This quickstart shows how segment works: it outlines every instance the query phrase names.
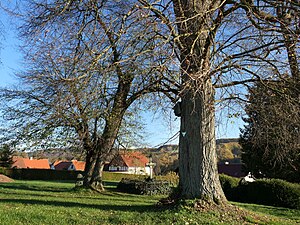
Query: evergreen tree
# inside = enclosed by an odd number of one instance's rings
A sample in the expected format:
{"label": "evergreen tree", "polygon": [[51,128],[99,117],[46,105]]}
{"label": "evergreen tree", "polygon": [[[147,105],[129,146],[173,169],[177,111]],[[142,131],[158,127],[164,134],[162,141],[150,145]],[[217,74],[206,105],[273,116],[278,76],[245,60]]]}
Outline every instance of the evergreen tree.
{"label": "evergreen tree", "polygon": [[0,151],[0,167],[10,167],[10,166],[13,162],[12,157],[13,151],[8,144],[3,144],[5,145],[1,146]]}
{"label": "evergreen tree", "polygon": [[296,82],[291,81],[291,79],[288,79],[284,82],[273,82],[268,84],[268,87],[260,83],[251,89],[249,100],[250,104],[246,108],[246,112],[249,117],[243,119],[247,124],[242,131],[240,139],[240,143],[243,151],[242,160],[245,164],[245,169],[252,172],[257,177],[263,175],[272,178],[278,178],[296,182],[300,182],[300,138],[299,134],[300,130],[300,103],[299,99],[300,95],[299,88]]}

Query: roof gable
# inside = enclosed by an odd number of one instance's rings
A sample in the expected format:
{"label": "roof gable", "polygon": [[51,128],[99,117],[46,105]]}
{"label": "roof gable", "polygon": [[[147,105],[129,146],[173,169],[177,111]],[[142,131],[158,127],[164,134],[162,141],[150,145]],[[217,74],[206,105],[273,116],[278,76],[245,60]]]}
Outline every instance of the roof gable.
{"label": "roof gable", "polygon": [[55,170],[68,170],[68,169],[72,163],[73,162],[67,161],[58,161],[60,162],[55,162],[54,164]]}
{"label": "roof gable", "polygon": [[85,169],[85,164],[87,164],[83,161],[72,160],[73,166],[74,164],[75,170],[79,171],[77,170],[84,171]]}
{"label": "roof gable", "polygon": [[120,153],[120,155],[124,162],[128,167],[145,167],[146,165],[149,161],[147,157],[141,153],[139,152],[127,152],[125,153]]}
{"label": "roof gable", "polygon": [[[81,161],[73,160],[71,161],[58,161],[54,163],[55,170],[69,170],[84,171],[85,167],[85,162]],[[73,164],[74,168],[70,169]]]}
{"label": "roof gable", "polygon": [[50,165],[48,159],[33,159],[18,157],[14,157],[13,159],[13,163],[11,167],[14,168],[21,168],[38,169],[50,169]]}

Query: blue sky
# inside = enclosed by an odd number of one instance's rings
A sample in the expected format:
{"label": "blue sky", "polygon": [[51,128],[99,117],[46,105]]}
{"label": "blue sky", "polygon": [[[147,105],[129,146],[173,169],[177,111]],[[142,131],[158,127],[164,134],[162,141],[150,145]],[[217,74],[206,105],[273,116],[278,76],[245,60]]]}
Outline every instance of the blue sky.
{"label": "blue sky", "polygon": [[[22,70],[22,56],[18,49],[18,44],[20,43],[17,38],[17,33],[13,26],[9,21],[4,15],[0,13],[0,20],[2,23],[4,31],[1,32],[3,36],[0,40],[0,62],[1,60],[0,69],[0,87],[7,86],[7,85],[16,84],[16,81],[13,76],[14,72]],[[145,142],[152,146],[156,146],[164,143],[171,137],[177,133],[179,129],[179,118],[164,119],[163,120],[161,116],[155,115],[149,112],[144,112],[143,117],[144,123],[146,124],[145,129],[146,136],[145,137]],[[229,120],[223,117],[222,123],[217,126],[216,131],[217,138],[237,138],[239,135],[239,127],[242,127],[243,122],[239,119],[233,119]],[[171,142],[171,144],[177,144],[179,139],[176,139]]]}
{"label": "blue sky", "polygon": [[5,86],[11,84],[15,82],[13,75],[15,70],[21,69],[22,61],[22,57],[18,50],[18,44],[20,43],[17,38],[17,33],[15,28],[8,17],[0,11],[0,34],[1,32],[0,41],[0,78],[1,76],[0,82],[0,86]]}

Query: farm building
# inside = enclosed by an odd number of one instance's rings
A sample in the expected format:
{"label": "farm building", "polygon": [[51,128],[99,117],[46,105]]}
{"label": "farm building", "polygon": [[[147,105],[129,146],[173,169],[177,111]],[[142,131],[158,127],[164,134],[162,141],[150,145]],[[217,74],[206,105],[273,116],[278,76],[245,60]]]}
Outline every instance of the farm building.
{"label": "farm building", "polygon": [[108,165],[107,165],[105,170],[112,172],[116,172],[132,174],[145,175],[150,175],[150,167],[147,166],[147,163],[149,163],[149,160],[145,155],[140,152],[129,151],[127,152],[122,152],[117,154]]}

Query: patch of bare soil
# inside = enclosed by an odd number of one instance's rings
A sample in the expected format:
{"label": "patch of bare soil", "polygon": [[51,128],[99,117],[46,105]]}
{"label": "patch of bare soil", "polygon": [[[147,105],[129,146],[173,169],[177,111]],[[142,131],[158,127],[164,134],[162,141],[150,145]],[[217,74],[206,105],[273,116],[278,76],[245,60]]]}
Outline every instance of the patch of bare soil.
{"label": "patch of bare soil", "polygon": [[0,183],[2,183],[13,182],[14,180],[2,174],[0,174]]}
{"label": "patch of bare soil", "polygon": [[268,218],[262,215],[257,214],[254,212],[239,208],[228,203],[222,204],[216,204],[202,200],[197,200],[194,205],[194,207],[197,211],[208,212],[213,212],[219,215],[220,221],[221,222],[229,222],[233,224],[256,224],[260,222],[264,223],[268,222]]}
{"label": "patch of bare soil", "polygon": [[213,202],[205,200],[193,200],[182,202],[180,203],[176,201],[169,198],[165,198],[160,200],[158,204],[159,207],[168,207],[172,208],[178,206],[178,204],[182,204],[187,205],[190,210],[195,210],[201,213],[201,212],[210,213],[219,218],[220,223],[233,224],[239,224],[237,225],[246,224],[269,224],[269,218],[261,214],[258,214],[254,212],[234,206],[227,202],[217,204]]}

